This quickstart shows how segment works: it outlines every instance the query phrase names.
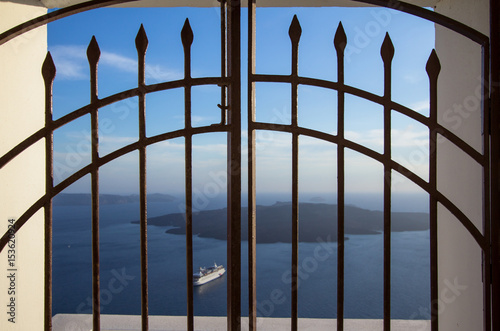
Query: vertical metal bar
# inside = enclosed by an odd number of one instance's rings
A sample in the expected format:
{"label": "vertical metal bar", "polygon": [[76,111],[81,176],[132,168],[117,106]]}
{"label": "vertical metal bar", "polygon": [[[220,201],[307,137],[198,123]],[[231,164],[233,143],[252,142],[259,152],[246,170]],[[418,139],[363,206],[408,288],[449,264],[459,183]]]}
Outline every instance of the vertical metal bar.
{"label": "vertical metal bar", "polygon": [[141,261],[141,323],[143,331],[147,331],[149,327],[148,324],[148,266],[147,243],[147,200],[146,177],[146,146],[145,142],[146,136],[146,126],[145,109],[146,105],[145,96],[145,57],[148,44],[148,40],[142,23],[135,40],[138,57],[138,86],[140,91],[139,95],[139,139],[140,145],[139,149],[140,193],[140,239]]}
{"label": "vertical metal bar", "polygon": [[291,330],[296,331],[298,328],[298,281],[299,221],[298,164],[299,141],[298,124],[298,49],[301,32],[301,27],[295,14],[289,29],[289,35],[291,40],[292,46],[291,77],[291,115],[292,137],[292,264],[292,268],[291,272],[292,276],[291,293]]}
{"label": "vertical metal bar", "polygon": [[384,331],[389,331],[391,327],[391,180],[392,176],[391,159],[391,105],[391,95],[392,81],[391,76],[392,72],[391,67],[392,61],[394,54],[394,48],[391,39],[387,33],[381,49],[381,54],[384,64]]}
{"label": "vertical metal bar", "polygon": [[241,330],[241,0],[230,0],[228,8],[228,74],[230,78],[228,123],[229,127],[228,140],[228,188],[227,251],[228,274],[227,293],[227,330],[232,331]]}
{"label": "vertical metal bar", "polygon": [[499,222],[500,218],[500,119],[499,115],[500,107],[500,63],[498,60],[500,57],[500,3],[495,0],[490,0],[490,46],[491,77],[484,76],[484,80],[491,79],[484,84],[489,83],[491,124],[491,153],[490,157],[491,175],[491,240],[491,259],[491,269],[492,273],[491,286],[491,293],[492,301],[491,306],[492,326],[491,330],[500,330],[500,226]]}
{"label": "vertical metal bar", "polygon": [[344,327],[344,243],[345,205],[345,160],[344,137],[345,94],[343,89],[344,81],[344,53],[347,42],[347,38],[342,23],[339,23],[335,36],[334,41],[337,57],[337,79],[339,84],[338,97],[338,120],[337,118],[338,125],[337,134],[338,138],[337,153],[337,174],[338,178],[337,187],[337,245],[338,246],[337,261],[337,331],[343,331]]}
{"label": "vertical metal bar", "polygon": [[[226,77],[227,73],[227,22],[226,13],[227,5],[226,0],[218,0],[220,3],[220,11],[221,45],[221,77]],[[219,105],[221,110],[221,125],[225,125],[226,121],[227,101],[227,85],[221,85],[221,104]]]}
{"label": "vertical metal bar", "polygon": [[429,182],[431,190],[430,197],[430,245],[431,301],[431,331],[438,331],[439,328],[438,313],[438,242],[437,223],[438,201],[436,196],[437,192],[437,134],[438,130],[437,123],[437,82],[440,69],[440,63],[435,50],[433,50],[426,65],[426,70],[429,76],[430,92],[430,121],[429,128],[430,132],[429,147]]}
{"label": "vertical metal bar", "polygon": [[248,0],[248,246],[248,250],[249,302],[249,331],[255,331],[257,328],[257,313],[256,306],[257,302],[256,283],[256,174],[255,159],[256,155],[255,146],[255,130],[252,128],[256,118],[255,111],[255,84],[253,80],[253,76],[255,72],[256,32],[256,0]]}
{"label": "vertical metal bar", "polygon": [[186,205],[186,252],[187,294],[187,327],[188,331],[194,330],[193,286],[193,253],[192,230],[192,140],[191,107],[191,47],[194,37],[188,18],[185,23],[181,32],[181,37],[184,50],[184,69],[185,91],[184,95],[185,103],[185,129],[186,133],[185,138],[185,183]]}
{"label": "vertical metal bar", "polygon": [[53,187],[53,151],[52,102],[53,82],[55,77],[56,71],[50,52],[48,52],[42,67],[42,73],[45,85],[45,124],[46,134],[45,138],[46,154],[45,170],[46,178],[46,184],[45,193],[47,198],[47,203],[45,207],[44,244],[44,267],[45,271],[44,282],[44,331],[50,331],[52,328],[52,209]]}
{"label": "vertical metal bar", "polygon": [[98,108],[96,104],[98,101],[97,71],[100,52],[95,36],[93,36],[88,48],[87,53],[90,69],[91,87],[90,91],[92,108],[91,113],[91,142],[92,146],[91,157],[92,164],[91,171],[92,210],[92,260],[93,288],[92,292],[93,298],[93,330],[100,331],[100,271],[99,248],[99,168],[98,164],[99,158],[99,145],[98,122]]}
{"label": "vertical metal bar", "polygon": [[482,45],[482,53],[483,57],[482,64],[482,77],[481,81],[482,87],[482,98],[481,102],[483,125],[483,199],[483,234],[486,240],[487,246],[483,253],[483,303],[484,307],[483,311],[484,317],[483,327],[484,331],[489,331],[491,328],[491,253],[490,242],[491,238],[490,207],[490,166],[489,162],[490,148],[490,133],[489,94],[489,84],[485,83],[486,79],[489,75],[490,68],[489,57],[490,53],[489,44]]}

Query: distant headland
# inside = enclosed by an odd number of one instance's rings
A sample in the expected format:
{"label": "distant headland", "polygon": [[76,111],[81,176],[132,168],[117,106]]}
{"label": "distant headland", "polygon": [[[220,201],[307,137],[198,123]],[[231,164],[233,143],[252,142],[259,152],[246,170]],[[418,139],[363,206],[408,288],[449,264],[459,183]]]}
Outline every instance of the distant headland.
{"label": "distant headland", "polygon": [[[321,203],[299,203],[299,242],[337,241],[337,205]],[[280,242],[287,243],[291,242],[292,234],[292,206],[290,202],[278,202],[270,206],[256,206],[257,219],[256,224],[256,243],[275,243]],[[364,209],[349,205],[345,205],[345,235],[354,234],[378,234],[382,232],[384,227],[383,212]],[[227,208],[202,211],[193,214],[193,234],[207,238],[226,240]],[[391,228],[393,232],[412,231],[421,231],[429,229],[429,215],[425,213],[401,212],[392,212],[391,217]],[[148,225],[168,227],[174,227],[166,230],[166,233],[177,234],[185,234],[185,217],[183,213],[175,213],[156,217],[148,218]],[[242,206],[242,224],[241,228],[242,240],[248,240],[248,231],[247,220],[248,208]],[[131,223],[138,224],[138,220]]]}

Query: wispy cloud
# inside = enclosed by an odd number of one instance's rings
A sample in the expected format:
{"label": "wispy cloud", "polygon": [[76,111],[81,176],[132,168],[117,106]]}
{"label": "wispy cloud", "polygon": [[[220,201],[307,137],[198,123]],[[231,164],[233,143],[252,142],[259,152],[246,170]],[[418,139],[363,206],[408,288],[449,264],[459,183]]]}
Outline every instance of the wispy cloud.
{"label": "wispy cloud", "polygon": [[56,67],[57,73],[57,77],[62,79],[77,80],[88,78],[88,65],[86,65],[86,51],[84,46],[64,45],[50,46],[50,51]]}
{"label": "wispy cloud", "polygon": [[396,129],[392,130],[392,145],[395,147],[407,147],[424,146],[428,146],[429,140],[429,134],[428,130],[417,131],[413,126],[409,126],[403,130],[398,130]]}
{"label": "wispy cloud", "polygon": [[424,74],[423,74],[419,72],[412,72],[414,73],[409,73],[404,75],[403,78],[405,81],[411,84],[415,84],[419,83],[425,78]]}
{"label": "wispy cloud", "polygon": [[160,65],[153,65],[147,64],[146,67],[145,71],[146,77],[156,82],[173,80],[180,79],[182,78],[182,74],[180,72],[173,70],[168,69]]}
{"label": "wispy cloud", "polygon": [[[392,129],[391,132],[392,147],[407,147],[424,146],[428,145],[429,132],[425,130],[417,130],[411,125],[410,125],[403,129]],[[347,139],[359,143],[368,147],[375,146],[379,147],[384,145],[384,132],[381,128],[364,132],[346,131],[345,135]]]}
{"label": "wispy cloud", "polygon": [[[196,126],[199,125],[203,125],[216,124],[220,122],[220,118],[216,118],[215,116],[209,116],[193,115],[192,113],[191,118],[191,123]],[[183,122],[184,118],[184,115],[177,115],[172,117],[175,119],[182,120]]]}
{"label": "wispy cloud", "polygon": [[99,64],[103,65],[110,66],[121,71],[131,73],[137,73],[137,60],[120,55],[115,53],[107,52],[103,52],[102,51]]}
{"label": "wispy cloud", "polygon": [[347,139],[371,148],[383,146],[384,142],[384,134],[383,130],[379,129],[373,129],[375,130],[364,131],[366,132],[358,131],[346,131],[345,136]]}
{"label": "wispy cloud", "polygon": [[[132,73],[137,73],[137,60],[135,59],[129,58],[119,54],[110,52],[102,52],[100,63],[114,68],[123,72]],[[181,77],[180,73],[173,70],[168,69],[160,65],[156,65],[146,64],[145,72],[146,78],[147,78],[155,82],[166,81],[175,79],[179,79]]]}
{"label": "wispy cloud", "polygon": [[[88,67],[86,55],[86,47],[81,45],[58,45],[49,47],[57,69],[57,77],[61,79],[74,80],[88,79]],[[102,50],[99,62],[101,66],[105,66],[126,73],[137,74],[137,60],[117,53]],[[165,81],[179,79],[182,75],[177,71],[173,70],[157,64],[147,64],[145,72],[146,78],[155,82]]]}
{"label": "wispy cloud", "polygon": [[99,138],[100,143],[112,145],[126,145],[131,144],[137,141],[138,141],[138,137],[115,136],[104,135],[101,135]]}
{"label": "wispy cloud", "polygon": [[417,112],[421,113],[425,111],[426,112],[430,111],[429,110],[429,100],[423,100],[410,105],[410,107],[411,109]]}

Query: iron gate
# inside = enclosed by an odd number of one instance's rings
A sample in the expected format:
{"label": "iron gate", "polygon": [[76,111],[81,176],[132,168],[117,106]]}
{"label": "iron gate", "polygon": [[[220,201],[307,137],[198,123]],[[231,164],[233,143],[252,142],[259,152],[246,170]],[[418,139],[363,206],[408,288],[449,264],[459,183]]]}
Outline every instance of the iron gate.
{"label": "iron gate", "polygon": [[[391,100],[391,66],[394,50],[390,37],[386,36],[381,51],[384,67],[384,94],[380,96],[344,84],[344,50],[349,41],[340,23],[334,38],[338,69],[336,82],[299,76],[298,71],[299,42],[301,35],[301,25],[295,16],[288,31],[292,47],[291,75],[255,74],[255,20],[256,0],[248,0],[248,159],[249,215],[248,221],[249,247],[249,329],[257,329],[256,271],[255,134],[256,130],[271,130],[289,133],[292,137],[292,263],[291,267],[292,331],[298,328],[298,194],[298,168],[299,136],[307,136],[337,145],[338,199],[337,330],[343,330],[344,304],[344,245],[345,149],[356,151],[381,163],[384,168],[384,330],[390,330],[391,184],[392,172],[398,172],[427,192],[430,198],[431,303],[438,300],[437,221],[437,207],[440,203],[455,216],[475,240],[484,257],[484,330],[491,330],[491,305],[490,278],[491,244],[497,245],[496,240],[490,241],[490,230],[497,234],[496,224],[490,225],[490,210],[496,215],[496,206],[490,204],[491,186],[496,187],[495,181],[490,181],[490,136],[484,135],[482,154],[437,122],[437,85],[440,69],[439,55],[432,51],[426,66],[430,87],[430,116],[425,116]],[[185,169],[186,215],[187,329],[193,330],[193,298],[192,279],[193,271],[192,228],[192,139],[194,135],[212,132],[226,132],[228,137],[228,212],[227,229],[228,275],[227,316],[228,330],[239,330],[241,313],[241,215],[241,29],[240,0],[221,1],[221,77],[191,78],[191,45],[193,41],[193,33],[187,20],[182,30],[181,37],[184,50],[184,79],[149,85],[145,83],[145,56],[148,43],[146,32],[142,25],[135,40],[138,56],[138,87],[100,99],[97,92],[97,69],[100,53],[97,41],[93,38],[88,47],[87,55],[91,72],[91,99],[89,104],[57,120],[52,119],[52,83],[57,72],[49,52],[43,65],[42,72],[45,83],[45,126],[26,139],[0,158],[0,169],[38,141],[45,139],[46,167],[46,194],[37,201],[17,220],[15,230],[19,230],[37,211],[43,208],[45,212],[45,330],[51,330],[52,307],[52,199],[70,185],[87,174],[91,175],[92,197],[93,330],[100,330],[99,273],[99,168],[118,157],[139,150],[140,183],[141,283],[142,330],[148,330],[148,291],[146,181],[146,147],[157,142],[179,137],[185,138]],[[462,211],[437,189],[437,140],[438,134],[448,139],[482,167],[484,179],[483,197],[484,201],[483,233],[477,229]],[[90,114],[92,131],[92,158],[90,163],[57,185],[53,185],[53,131],[86,114]],[[391,158],[391,111],[398,112],[429,128],[429,181],[425,180]],[[98,114],[100,108],[133,96],[139,98],[139,140],[104,156],[99,156]],[[384,107],[384,151],[379,153],[347,139],[344,128],[345,98],[348,93]],[[337,134],[330,134],[298,126],[298,89],[299,85],[325,88],[338,92],[338,105]],[[174,88],[184,88],[185,120],[183,129],[146,138],[146,98],[149,93]],[[256,82],[272,82],[289,84],[291,92],[291,125],[258,122],[255,118],[255,86]],[[435,22],[468,38],[482,47],[483,53],[482,64],[483,78],[490,78],[490,39],[469,27],[433,12],[395,0],[355,0],[361,2],[396,9]],[[191,87],[202,85],[221,86],[221,120],[219,124],[200,127],[191,126]],[[91,9],[130,1],[92,1],[58,10],[20,25],[0,35],[0,45],[27,31],[61,18]],[[488,112],[490,99],[483,97],[482,102],[484,128],[490,127]],[[433,331],[438,331],[438,315],[436,307],[432,312],[431,326]],[[10,233],[5,233],[0,241],[0,248],[4,249]],[[492,5],[492,15],[498,15],[498,8]],[[498,165],[492,164],[494,179]],[[483,95],[490,95],[487,85]]]}

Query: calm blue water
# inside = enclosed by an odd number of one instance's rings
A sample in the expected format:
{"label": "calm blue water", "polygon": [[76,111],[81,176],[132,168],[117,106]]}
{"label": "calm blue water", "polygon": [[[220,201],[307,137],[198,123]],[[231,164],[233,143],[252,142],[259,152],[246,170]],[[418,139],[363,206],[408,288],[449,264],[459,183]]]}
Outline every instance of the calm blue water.
{"label": "calm blue water", "polygon": [[[139,226],[129,223],[139,218],[139,204],[101,205],[100,246],[101,270],[101,302],[102,314],[140,314],[140,265]],[[53,263],[53,313],[91,313],[91,287],[90,206],[55,206],[54,211]],[[351,235],[345,245],[345,318],[383,318],[383,235]],[[148,227],[149,307],[151,315],[186,315],[185,237],[181,235],[165,234],[166,227]],[[392,233],[392,318],[401,319],[413,318],[420,309],[429,307],[429,232]],[[299,247],[299,317],[336,318],[337,243],[319,243],[301,243]],[[258,312],[260,316],[290,317],[290,272],[291,244],[257,244],[257,270]],[[194,311],[196,315],[226,315],[226,276],[220,279],[194,289]],[[193,237],[194,267],[209,265],[215,262],[226,265],[226,241]],[[242,242],[242,314],[247,315],[248,309],[247,296],[247,242]],[[179,201],[168,203],[148,203],[148,213],[150,217],[178,211]],[[215,201],[209,208],[219,208],[223,201]]]}

